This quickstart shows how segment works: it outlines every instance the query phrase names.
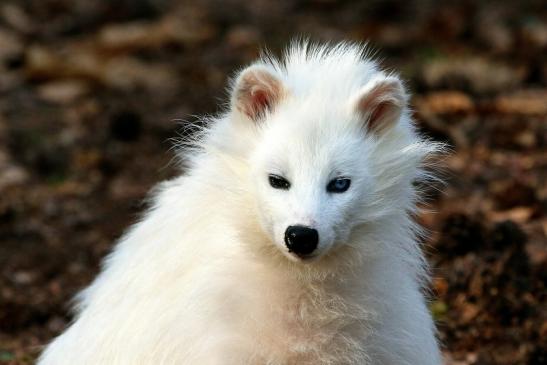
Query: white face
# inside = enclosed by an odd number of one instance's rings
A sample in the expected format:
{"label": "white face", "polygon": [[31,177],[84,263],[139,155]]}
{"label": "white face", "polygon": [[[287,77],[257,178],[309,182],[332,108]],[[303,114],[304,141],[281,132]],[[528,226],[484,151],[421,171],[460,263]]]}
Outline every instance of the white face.
{"label": "white face", "polygon": [[[264,124],[261,135],[262,139],[252,156],[253,176],[257,194],[258,209],[263,230],[271,236],[272,242],[290,259],[296,261],[311,261],[324,255],[346,241],[356,221],[365,200],[369,197],[373,180],[368,171],[367,157],[369,153],[363,131],[359,127],[358,121],[351,120],[352,116],[339,112],[329,112],[322,115],[311,114],[304,107],[301,113],[292,107],[280,111]],[[317,231],[317,247],[304,249],[304,253],[291,249],[291,244],[287,242],[288,228],[298,226]]]}
{"label": "white face", "polygon": [[[306,67],[302,67],[301,56],[287,62],[285,71],[267,64],[255,64],[242,71],[235,82],[231,101],[236,133],[231,140],[249,141],[238,145],[238,153],[249,158],[259,216],[263,231],[267,233],[277,248],[289,258],[296,261],[317,259],[345,244],[356,225],[368,220],[367,214],[373,214],[380,198],[376,189],[375,179],[384,190],[382,194],[396,198],[392,191],[403,191],[392,188],[387,194],[384,189],[397,185],[391,173],[387,173],[385,181],[380,181],[378,150],[398,150],[399,146],[387,143],[380,149],[380,141],[399,121],[407,98],[400,79],[378,71],[371,65],[357,61],[352,53],[349,57],[336,53],[332,55],[324,54],[307,56]],[[391,167],[399,175],[412,168],[405,167]],[[330,58],[324,63],[322,59],[308,60],[318,56]],[[373,77],[361,77],[369,72]]]}

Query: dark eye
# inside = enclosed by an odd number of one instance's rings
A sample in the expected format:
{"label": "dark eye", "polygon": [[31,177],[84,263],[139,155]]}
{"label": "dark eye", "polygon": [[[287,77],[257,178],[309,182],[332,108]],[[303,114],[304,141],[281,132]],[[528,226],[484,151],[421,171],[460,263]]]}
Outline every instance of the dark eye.
{"label": "dark eye", "polygon": [[288,190],[290,187],[290,182],[284,178],[280,176],[272,174],[271,173],[268,177],[269,181],[270,184],[273,188],[278,189]]}
{"label": "dark eye", "polygon": [[352,181],[348,178],[335,178],[328,183],[327,187],[327,191],[333,193],[342,193],[348,190]]}

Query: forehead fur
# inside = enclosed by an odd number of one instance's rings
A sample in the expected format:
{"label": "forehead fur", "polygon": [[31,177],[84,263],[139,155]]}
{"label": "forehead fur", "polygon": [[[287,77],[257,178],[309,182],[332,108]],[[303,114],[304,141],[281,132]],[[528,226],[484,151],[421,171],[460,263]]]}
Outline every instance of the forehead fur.
{"label": "forehead fur", "polygon": [[256,156],[261,162],[285,172],[291,172],[285,170],[301,170],[309,168],[317,172],[324,170],[340,169],[346,172],[350,168],[355,168],[356,161],[367,157],[369,145],[363,142],[363,137],[361,133],[357,133],[348,128],[333,128],[334,123],[314,122],[311,117],[307,120],[280,120],[277,124],[275,119],[265,127],[257,143]]}
{"label": "forehead fur", "polygon": [[282,58],[278,59],[266,53],[257,63],[271,69],[280,79],[294,97],[334,98],[333,100],[346,99],[376,75],[381,72],[376,63],[369,57],[365,46],[351,43],[341,43],[334,45],[313,45],[306,42],[294,42],[284,53]]}
{"label": "forehead fur", "polygon": [[[311,45],[305,42],[296,42],[289,47],[279,59],[266,54],[252,65],[268,71],[282,83],[287,91],[287,97],[283,98],[276,107],[274,112],[255,122],[241,117],[231,109],[217,117],[206,118],[203,122],[204,127],[198,133],[194,133],[191,140],[182,144],[186,153],[182,161],[191,167],[199,162],[199,158],[206,155],[215,155],[221,152],[226,157],[231,156],[238,160],[247,157],[268,141],[277,144],[283,144],[294,152],[284,151],[287,155],[294,155],[295,150],[311,145],[309,138],[321,140],[312,144],[319,148],[350,136],[353,141],[363,142],[367,149],[375,153],[374,160],[379,164],[384,160],[404,161],[409,155],[393,157],[420,140],[414,132],[411,119],[406,111],[402,115],[397,127],[384,136],[376,136],[372,133],[366,133],[364,140],[359,140],[354,137],[361,137],[362,126],[351,100],[362,91],[363,86],[387,76],[368,55],[366,48],[362,45],[347,43],[320,45]],[[424,148],[433,144],[422,144],[422,147],[412,150],[422,157],[435,148]],[[278,134],[285,134],[284,138],[273,137]],[[343,154],[355,155],[345,150]],[[290,143],[284,143],[285,139],[290,139]],[[352,143],[354,151],[356,143]],[[321,150],[328,151],[328,147]]]}

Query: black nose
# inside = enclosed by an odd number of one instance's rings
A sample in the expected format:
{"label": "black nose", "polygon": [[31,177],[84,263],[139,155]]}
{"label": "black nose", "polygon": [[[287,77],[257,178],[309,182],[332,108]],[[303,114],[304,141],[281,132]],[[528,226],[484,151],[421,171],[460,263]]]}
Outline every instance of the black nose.
{"label": "black nose", "polygon": [[293,252],[299,256],[303,256],[311,254],[317,247],[319,238],[317,230],[303,226],[289,226],[285,233],[285,242],[289,252]]}

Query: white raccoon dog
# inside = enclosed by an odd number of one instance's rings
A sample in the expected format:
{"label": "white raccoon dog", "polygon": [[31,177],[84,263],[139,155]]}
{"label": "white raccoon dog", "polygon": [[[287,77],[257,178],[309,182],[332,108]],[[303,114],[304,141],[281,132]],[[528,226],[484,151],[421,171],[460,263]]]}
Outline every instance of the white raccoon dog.
{"label": "white raccoon dog", "polygon": [[40,365],[85,364],[327,364],[440,365],[441,359],[433,322],[422,291],[427,279],[426,265],[418,242],[419,230],[413,219],[419,197],[415,182],[430,177],[423,169],[425,159],[443,147],[421,138],[414,130],[403,85],[398,76],[381,71],[376,63],[366,57],[362,46],[344,43],[332,46],[292,45],[280,61],[267,56],[241,71],[231,86],[231,105],[223,115],[211,119],[190,148],[183,149],[189,164],[186,174],[158,187],[151,209],[118,243],[97,279],[79,296],[75,321],[46,348],[39,361]]}

